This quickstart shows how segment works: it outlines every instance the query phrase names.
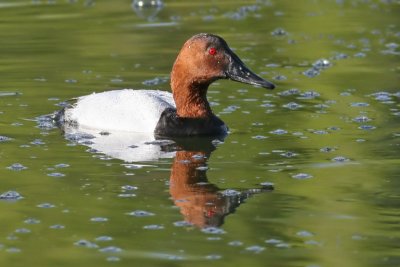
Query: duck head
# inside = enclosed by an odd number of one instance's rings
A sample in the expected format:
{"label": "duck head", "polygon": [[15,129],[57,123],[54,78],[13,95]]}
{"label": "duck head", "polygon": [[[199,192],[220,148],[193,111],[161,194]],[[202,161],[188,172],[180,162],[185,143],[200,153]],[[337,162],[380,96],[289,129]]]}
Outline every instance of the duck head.
{"label": "duck head", "polygon": [[230,49],[225,40],[220,37],[215,35],[202,33],[191,37],[183,46],[174,64],[171,75],[171,86],[176,104],[178,115],[184,117],[204,117],[213,114],[206,99],[206,93],[209,85],[213,82],[219,79],[228,79],[270,89],[276,87],[272,83],[263,79],[247,68],[237,55]]}

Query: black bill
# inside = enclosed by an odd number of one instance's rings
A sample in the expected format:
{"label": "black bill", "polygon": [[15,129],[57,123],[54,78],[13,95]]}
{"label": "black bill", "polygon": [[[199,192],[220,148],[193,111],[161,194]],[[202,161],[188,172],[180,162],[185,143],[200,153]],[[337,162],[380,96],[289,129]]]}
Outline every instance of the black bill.
{"label": "black bill", "polygon": [[232,80],[244,83],[258,86],[263,87],[269,89],[274,89],[275,85],[272,83],[260,77],[246,67],[245,65],[240,59],[237,55],[232,52],[228,56],[230,60],[228,67],[229,68],[225,71],[226,77]]}

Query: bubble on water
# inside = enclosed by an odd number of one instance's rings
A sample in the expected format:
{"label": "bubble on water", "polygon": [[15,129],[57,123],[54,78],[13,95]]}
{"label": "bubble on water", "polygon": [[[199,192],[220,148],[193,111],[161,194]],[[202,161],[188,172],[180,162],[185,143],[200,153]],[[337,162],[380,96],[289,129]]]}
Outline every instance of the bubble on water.
{"label": "bubble on water", "polygon": [[111,241],[113,240],[113,238],[109,236],[99,236],[98,238],[97,236],[95,240],[98,241],[102,242]]}
{"label": "bubble on water", "polygon": [[336,148],[332,147],[324,147],[319,150],[322,152],[327,153],[328,152],[332,152],[336,150]]}
{"label": "bubble on water", "polygon": [[310,68],[306,70],[303,72],[303,76],[304,75],[310,78],[313,78],[319,75],[320,73],[320,71],[314,68]]}
{"label": "bubble on water", "polygon": [[23,196],[19,193],[16,191],[7,191],[1,194],[0,195],[0,200],[11,200],[11,201],[23,199]]}
{"label": "bubble on water", "polygon": [[47,174],[47,176],[54,177],[58,177],[58,178],[66,176],[65,175],[65,174],[57,172],[55,172]]}
{"label": "bubble on water", "polygon": [[356,58],[362,58],[366,57],[366,53],[362,52],[357,52],[359,53],[355,53],[353,56]]}
{"label": "bubble on water", "polygon": [[57,230],[64,229],[65,229],[65,226],[61,224],[56,224],[52,225],[48,228]]}
{"label": "bubble on water", "polygon": [[283,129],[277,129],[269,132],[272,134],[279,135],[287,134],[289,132]]}
{"label": "bubble on water", "polygon": [[320,94],[318,92],[314,91],[308,91],[301,93],[299,97],[297,98],[300,99],[313,99],[320,96]]}
{"label": "bubble on water", "polygon": [[40,203],[42,204],[38,204],[37,207],[42,208],[47,208],[45,209],[49,208],[52,208],[57,207],[53,204],[49,203]]}
{"label": "bubble on water", "polygon": [[164,229],[164,226],[155,224],[150,224],[152,225],[146,225],[142,228],[144,229],[149,230],[160,230]]}
{"label": "bubble on water", "polygon": [[6,249],[6,252],[11,253],[20,253],[21,251],[21,249],[19,248],[13,247],[9,247],[11,248]]}
{"label": "bubble on water", "polygon": [[300,94],[300,90],[296,88],[291,88],[293,89],[289,89],[278,93],[278,95],[283,96],[287,96],[298,95]]}
{"label": "bubble on water", "polygon": [[366,116],[358,116],[359,117],[355,117],[353,120],[353,121],[358,123],[362,123],[367,122],[372,120]]}
{"label": "bubble on water", "polygon": [[96,222],[107,222],[109,219],[105,217],[93,217],[89,219],[91,220],[89,221]]}
{"label": "bubble on water", "polygon": [[46,143],[41,139],[35,139],[31,142],[30,143],[30,144],[37,145],[43,145]]}
{"label": "bubble on water", "polygon": [[232,241],[227,244],[230,246],[238,247],[236,246],[242,246],[243,244],[243,242],[236,240]]}
{"label": "bubble on water", "polygon": [[77,142],[82,142],[88,139],[94,139],[95,137],[96,136],[86,133],[76,132],[78,133],[67,133],[65,136],[65,137],[68,141]]}
{"label": "bubble on water", "polygon": [[73,244],[76,246],[88,248],[98,248],[98,245],[97,244],[84,239],[82,239],[77,241]]}
{"label": "bubble on water", "polygon": [[79,82],[75,79],[66,79],[65,82],[68,83],[76,83]]}
{"label": "bubble on water", "polygon": [[15,163],[11,165],[6,168],[14,171],[19,171],[27,169],[28,168],[19,163]]}
{"label": "bubble on water", "polygon": [[13,140],[12,138],[5,136],[1,136],[0,134],[0,142],[5,142]]}
{"label": "bubble on water", "polygon": [[274,29],[271,33],[272,36],[286,36],[288,34],[285,29],[281,28],[278,28]]}
{"label": "bubble on water", "polygon": [[290,244],[286,243],[279,243],[275,245],[275,247],[280,248],[290,248],[291,247]]}
{"label": "bubble on water", "polygon": [[276,75],[278,76],[274,76],[273,79],[279,81],[287,80],[287,77],[283,75]]}
{"label": "bubble on water", "polygon": [[15,233],[24,234],[31,233],[31,230],[26,228],[19,228],[15,230]]}
{"label": "bubble on water", "polygon": [[359,129],[364,130],[372,130],[376,129],[376,126],[370,125],[362,125],[358,127]]}
{"label": "bubble on water", "polygon": [[122,188],[120,189],[128,191],[136,190],[139,188],[136,186],[128,185],[124,185],[120,187]]}
{"label": "bubble on water", "polygon": [[121,78],[113,78],[109,80],[111,81],[109,82],[114,83],[122,83],[124,80]]}
{"label": "bubble on water", "polygon": [[296,235],[302,237],[310,237],[314,236],[314,234],[310,232],[305,230],[302,230],[298,232],[297,231]]}
{"label": "bubble on water", "polygon": [[337,53],[339,52],[335,53],[333,57],[331,57],[335,60],[339,60],[346,59],[348,58],[348,55],[344,53]]}
{"label": "bubble on water", "polygon": [[289,151],[285,151],[287,152],[280,153],[280,155],[287,158],[291,158],[296,156],[299,154]]}
{"label": "bubble on water", "polygon": [[211,254],[204,257],[208,260],[218,260],[222,258],[222,256],[218,254]]}
{"label": "bubble on water", "polygon": [[340,96],[351,96],[351,93],[349,92],[342,92],[341,91]]}
{"label": "bubble on water", "polygon": [[314,130],[313,133],[316,134],[320,135],[329,134],[329,132],[324,130]]}
{"label": "bubble on water", "polygon": [[123,251],[121,248],[114,246],[109,246],[107,247],[106,247],[99,249],[100,252],[105,253],[119,253]]}
{"label": "bubble on water", "polygon": [[185,221],[176,221],[178,222],[174,222],[173,225],[177,227],[189,227],[193,226],[193,224],[189,222]]}
{"label": "bubble on water", "polygon": [[299,174],[292,175],[292,178],[296,179],[301,180],[309,179],[313,177],[312,175],[305,173],[297,173]]}
{"label": "bubble on water", "polygon": [[261,140],[266,139],[269,137],[261,135],[255,135],[257,136],[252,136],[252,139]]}
{"label": "bubble on water", "polygon": [[282,107],[292,110],[296,110],[304,106],[295,102],[289,102],[289,103],[282,105]]}
{"label": "bubble on water", "polygon": [[369,103],[361,102],[352,102],[350,105],[353,107],[365,107],[369,106]]}
{"label": "bubble on water", "polygon": [[119,196],[117,197],[124,198],[129,198],[136,197],[136,194],[130,193],[122,193],[117,195]]}
{"label": "bubble on water", "polygon": [[259,253],[263,251],[264,249],[265,251],[265,247],[263,247],[258,245],[254,245],[252,246],[246,247],[245,250],[250,252]]}
{"label": "bubble on water", "polygon": [[120,261],[120,258],[116,256],[110,256],[105,259],[109,262],[116,262]]}
{"label": "bubble on water", "polygon": [[24,219],[24,223],[29,224],[37,224],[41,223],[41,221],[37,219],[33,218],[29,218],[25,220]]}
{"label": "bubble on water", "polygon": [[382,92],[384,91],[380,92],[378,92],[371,95],[376,98],[374,99],[381,102],[389,101],[392,100],[392,97],[390,93],[386,92]]}
{"label": "bubble on water", "polygon": [[264,103],[260,105],[260,107],[269,108],[275,107],[275,104],[269,103]]}
{"label": "bubble on water", "polygon": [[155,77],[155,78],[143,81],[142,84],[148,86],[155,86],[166,83],[169,79],[169,77]]}
{"label": "bubble on water", "polygon": [[154,213],[142,210],[137,210],[127,213],[126,214],[130,216],[141,217],[145,217],[152,216],[156,215]]}
{"label": "bubble on water", "polygon": [[315,240],[306,240],[305,242],[304,240],[304,244],[308,245],[317,246],[322,246],[322,243],[319,242]]}
{"label": "bubble on water", "polygon": [[70,167],[70,165],[65,163],[61,163],[54,166],[56,168],[65,168]]}
{"label": "bubble on water", "polygon": [[332,160],[332,161],[337,162],[347,162],[351,160],[343,156],[336,156],[338,157],[334,157]]}
{"label": "bubble on water", "polygon": [[210,226],[208,227],[203,228],[200,230],[204,233],[209,234],[223,234],[227,233],[222,229],[217,227]]}
{"label": "bubble on water", "polygon": [[355,234],[351,236],[351,239],[354,240],[364,240],[367,238],[363,236],[358,234]]}
{"label": "bubble on water", "polygon": [[312,64],[313,67],[318,70],[323,69],[325,69],[331,66],[332,64],[328,59],[322,58],[320,59],[319,59]]}
{"label": "bubble on water", "polygon": [[270,239],[265,240],[265,243],[273,245],[278,244],[284,242],[281,240],[272,238]]}

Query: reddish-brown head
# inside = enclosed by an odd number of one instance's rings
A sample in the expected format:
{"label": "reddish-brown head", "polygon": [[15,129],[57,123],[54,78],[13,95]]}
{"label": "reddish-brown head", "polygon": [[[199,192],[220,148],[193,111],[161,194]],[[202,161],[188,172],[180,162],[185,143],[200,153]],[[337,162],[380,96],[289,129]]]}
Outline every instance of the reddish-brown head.
{"label": "reddish-brown head", "polygon": [[233,53],[224,40],[220,37],[215,35],[202,33],[194,36],[185,42],[174,64],[171,75],[171,86],[177,107],[178,115],[186,117],[203,117],[209,115],[211,111],[205,96],[209,85],[216,80],[221,79],[229,79],[266,88],[273,89],[274,85],[260,77],[247,68],[237,55]]}

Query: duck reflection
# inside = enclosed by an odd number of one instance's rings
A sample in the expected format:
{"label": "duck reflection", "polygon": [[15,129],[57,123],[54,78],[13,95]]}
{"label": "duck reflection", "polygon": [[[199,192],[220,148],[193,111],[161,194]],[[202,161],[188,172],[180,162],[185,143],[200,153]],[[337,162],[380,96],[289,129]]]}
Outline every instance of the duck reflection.
{"label": "duck reflection", "polygon": [[217,227],[222,225],[226,216],[234,212],[248,198],[256,194],[273,190],[272,186],[236,190],[230,189],[222,189],[207,180],[207,162],[217,145],[223,141],[224,137],[213,137],[169,139],[168,140],[149,134],[137,134],[122,132],[98,132],[93,130],[73,127],[63,127],[65,138],[75,143],[85,145],[90,147],[89,151],[93,153],[99,153],[131,163],[140,162],[157,161],[162,158],[173,158],[170,177],[170,193],[174,204],[178,207],[186,222],[201,228],[213,226]]}

